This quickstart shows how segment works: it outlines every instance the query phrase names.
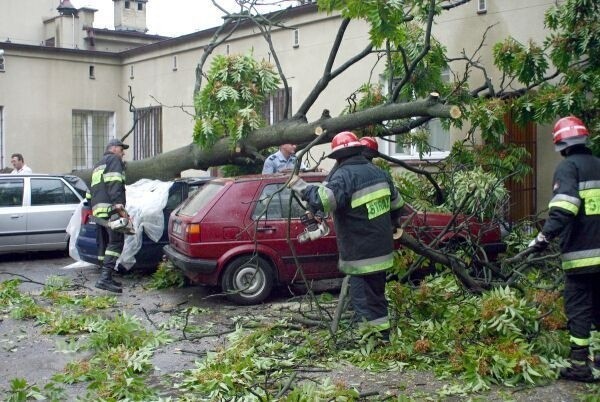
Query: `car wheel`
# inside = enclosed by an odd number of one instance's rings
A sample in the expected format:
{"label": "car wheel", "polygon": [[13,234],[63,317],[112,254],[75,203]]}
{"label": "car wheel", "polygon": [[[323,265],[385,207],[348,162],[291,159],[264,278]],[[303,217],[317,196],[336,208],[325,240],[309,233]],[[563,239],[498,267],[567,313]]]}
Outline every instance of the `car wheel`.
{"label": "car wheel", "polygon": [[247,256],[237,258],[227,265],[221,281],[221,287],[227,298],[236,303],[244,305],[249,305],[256,304],[264,300],[270,293],[274,284],[274,276],[270,264],[263,258],[256,256]]}

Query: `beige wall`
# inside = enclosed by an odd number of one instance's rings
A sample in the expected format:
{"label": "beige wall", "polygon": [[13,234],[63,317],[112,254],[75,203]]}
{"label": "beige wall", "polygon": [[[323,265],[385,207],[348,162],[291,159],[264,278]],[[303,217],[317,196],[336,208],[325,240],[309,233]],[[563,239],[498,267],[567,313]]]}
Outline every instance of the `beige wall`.
{"label": "beige wall", "polygon": [[[122,67],[115,61],[82,57],[78,55],[56,55],[49,57],[34,57],[31,53],[16,51],[6,51],[6,72],[0,74],[0,106],[3,106],[5,164],[9,163],[9,158],[12,153],[19,152],[23,154],[27,163],[35,172],[54,173],[62,173],[70,171],[72,167],[72,113],[73,109],[114,111],[117,103],[115,94],[119,93],[120,83],[117,78]],[[89,79],[88,68],[91,64],[95,65],[96,79]]]}
{"label": "beige wall", "polygon": [[54,16],[58,15],[57,7],[59,3],[57,0],[0,0],[0,41],[6,41],[8,37],[13,43],[23,43],[33,45],[39,45],[45,38],[44,26],[43,21]]}

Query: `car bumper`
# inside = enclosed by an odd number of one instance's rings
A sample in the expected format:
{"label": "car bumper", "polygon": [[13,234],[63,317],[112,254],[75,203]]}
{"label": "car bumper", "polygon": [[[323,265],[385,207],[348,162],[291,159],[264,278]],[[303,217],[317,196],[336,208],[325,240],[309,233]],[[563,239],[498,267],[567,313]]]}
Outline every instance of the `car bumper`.
{"label": "car bumper", "polygon": [[168,259],[170,261],[178,268],[182,270],[186,276],[194,277],[200,274],[211,274],[215,272],[217,267],[217,261],[215,260],[201,259],[191,258],[177,251],[169,245],[165,245],[163,249],[164,253]]}

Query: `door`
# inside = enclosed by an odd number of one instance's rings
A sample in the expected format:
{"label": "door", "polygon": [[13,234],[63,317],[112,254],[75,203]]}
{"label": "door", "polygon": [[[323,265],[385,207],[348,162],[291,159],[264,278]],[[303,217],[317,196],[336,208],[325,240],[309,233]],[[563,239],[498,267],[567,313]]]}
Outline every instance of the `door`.
{"label": "door", "polygon": [[525,148],[529,153],[531,157],[528,161],[528,163],[532,169],[530,173],[520,181],[511,179],[507,180],[505,184],[510,194],[510,201],[508,214],[510,221],[514,222],[524,218],[528,218],[536,214],[536,194],[537,190],[536,185],[537,180],[536,175],[537,148],[536,139],[537,132],[535,123],[528,123],[524,126],[517,125],[510,113],[503,118],[507,128],[507,133],[506,140],[510,143]]}
{"label": "door", "polygon": [[80,200],[73,190],[69,187],[59,178],[52,178],[30,178],[30,203],[27,216],[27,244],[30,249],[41,250],[60,249],[67,246],[67,237],[66,228]]}
{"label": "door", "polygon": [[24,178],[13,177],[7,177],[0,180],[0,252],[9,252],[23,250],[26,248],[26,222],[25,213],[26,207],[23,206],[24,192]]}
{"label": "door", "polygon": [[[331,230],[329,235],[314,241],[310,241],[302,243],[298,242],[297,236],[304,231],[304,227],[299,218],[305,213],[305,209],[296,198],[292,198],[290,211],[290,190],[286,188],[278,192],[282,184],[268,184],[262,190],[258,201],[252,215],[252,219],[258,222],[255,226],[257,242],[276,250],[284,262],[285,267],[280,267],[279,277],[281,281],[288,281],[296,276],[296,263],[288,241],[288,215],[290,216],[289,231],[289,238],[295,249],[297,258],[307,278],[312,279],[330,278],[339,275],[337,268],[337,262],[338,258],[336,241],[331,219],[327,219]],[[301,276],[297,276],[297,280],[302,280]]]}

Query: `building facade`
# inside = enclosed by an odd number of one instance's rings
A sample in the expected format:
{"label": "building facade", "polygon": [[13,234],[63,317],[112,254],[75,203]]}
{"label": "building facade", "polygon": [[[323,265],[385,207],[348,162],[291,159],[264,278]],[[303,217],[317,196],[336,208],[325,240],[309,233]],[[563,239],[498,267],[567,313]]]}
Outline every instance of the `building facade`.
{"label": "building facade", "polygon": [[[140,159],[187,145],[192,141],[193,119],[193,94],[197,64],[217,28],[209,29],[174,38],[146,34],[146,9],[153,6],[150,0],[114,0],[115,30],[93,28],[95,9],[74,7],[69,0],[4,0],[0,6],[0,167],[8,166],[11,153],[23,153],[27,163],[37,172],[60,173],[91,166],[101,153],[108,138],[124,136],[137,118],[136,129],[127,140],[131,145],[127,158]],[[483,33],[492,24],[481,55],[481,63],[491,66],[491,45],[509,35],[523,42],[533,39],[539,41],[544,37],[543,14],[554,2],[543,0],[525,2],[514,0],[479,0],[451,10],[435,23],[433,35],[446,46],[450,57],[471,52],[480,44]],[[313,2],[307,2],[286,12],[286,24],[293,29],[273,29],[272,40],[292,93],[292,113],[306,97],[319,79],[340,21],[339,16],[320,13]],[[369,76],[378,81],[383,68],[374,54],[352,67],[327,87],[307,116],[309,122],[318,119],[325,108],[337,116],[347,104],[346,98]],[[248,24],[228,39],[213,54],[252,53],[255,58],[269,60],[272,56],[267,45],[255,28]],[[341,64],[368,44],[368,28],[364,22],[351,22],[336,60]],[[553,150],[548,127],[536,127],[528,135],[533,137],[534,154],[544,155],[543,164],[535,161],[537,171],[551,171],[558,159]],[[442,158],[453,140],[463,137],[461,132],[443,133],[433,121],[431,131],[438,139],[438,150],[430,158]],[[531,205],[544,205],[550,191],[550,178],[539,176],[537,189],[530,197]],[[383,144],[387,153],[417,162],[414,151]],[[127,101],[129,91],[133,94],[136,117],[131,114]],[[474,82],[482,77],[472,76]]]}

